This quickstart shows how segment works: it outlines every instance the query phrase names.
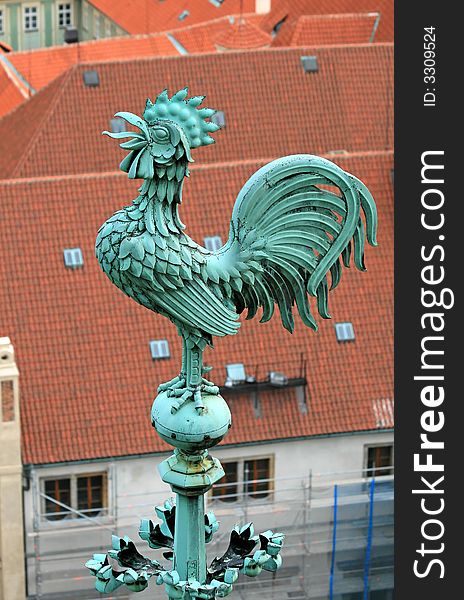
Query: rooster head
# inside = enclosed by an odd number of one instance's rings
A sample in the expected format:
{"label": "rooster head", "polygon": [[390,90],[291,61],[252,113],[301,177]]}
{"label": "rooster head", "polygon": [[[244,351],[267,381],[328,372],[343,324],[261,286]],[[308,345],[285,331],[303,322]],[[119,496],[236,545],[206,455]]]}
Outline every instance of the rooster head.
{"label": "rooster head", "polygon": [[154,177],[156,167],[168,166],[177,160],[194,161],[191,157],[191,150],[200,146],[212,144],[214,140],[209,134],[218,130],[220,126],[208,120],[216,111],[209,108],[198,108],[205,96],[195,96],[187,98],[188,88],[182,88],[170,98],[166,89],[154,101],[147,100],[142,118],[130,112],[117,112],[115,116],[123,119],[140,131],[109,132],[105,130],[103,133],[115,139],[130,139],[120,144],[121,149],[129,150],[129,154],[121,162],[120,167],[132,179],[137,178],[150,179]]}

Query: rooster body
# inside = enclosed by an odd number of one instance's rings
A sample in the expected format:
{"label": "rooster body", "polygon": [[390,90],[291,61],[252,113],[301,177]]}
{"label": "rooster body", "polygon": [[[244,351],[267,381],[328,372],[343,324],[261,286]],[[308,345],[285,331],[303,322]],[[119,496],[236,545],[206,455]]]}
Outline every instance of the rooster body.
{"label": "rooster body", "polygon": [[[374,246],[377,220],[375,204],[365,185],[330,161],[310,155],[287,156],[262,167],[246,183],[237,197],[231,219],[229,239],[223,247],[214,252],[206,250],[185,234],[178,212],[182,199],[182,187],[191,159],[190,149],[213,142],[209,134],[220,127],[208,120],[215,111],[197,108],[204,98],[199,96],[186,100],[187,92],[185,88],[170,98],[165,90],[154,103],[148,101],[142,119],[130,113],[117,113],[141,131],[106,134],[116,138],[132,138],[120,146],[131,151],[120,166],[132,178],[144,178],[138,197],[128,206],[117,212],[100,227],[96,243],[96,256],[104,272],[124,293],[147,308],[168,318],[176,325],[183,342],[183,356],[181,374],[159,387],[175,398],[174,410],[193,399],[199,412],[203,409],[202,393],[218,394],[218,388],[203,377],[202,352],[214,337],[235,334],[239,327],[238,316],[247,308],[247,320],[255,316],[259,308],[263,309],[261,322],[268,321],[278,306],[283,326],[291,332],[294,327],[293,308],[295,304],[302,321],[312,329],[317,330],[307,295],[316,296],[318,311],[322,317],[328,318],[328,273],[332,289],[337,286],[341,275],[340,259],[348,268],[352,250],[356,267],[364,271],[364,237]],[[365,214],[366,232],[360,215]]]}

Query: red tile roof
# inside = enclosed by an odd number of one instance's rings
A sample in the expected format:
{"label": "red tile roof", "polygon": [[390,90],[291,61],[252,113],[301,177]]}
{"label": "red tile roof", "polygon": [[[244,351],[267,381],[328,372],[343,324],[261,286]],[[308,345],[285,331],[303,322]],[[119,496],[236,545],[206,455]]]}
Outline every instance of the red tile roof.
{"label": "red tile roof", "polygon": [[289,46],[297,23],[300,17],[308,15],[339,14],[377,12],[380,16],[379,25],[374,38],[375,42],[393,42],[394,34],[394,0],[326,0],[322,2],[318,0],[282,0],[272,3],[270,13],[262,22],[262,27],[271,32],[277,23],[285,19],[274,40],[273,44],[279,46]]}
{"label": "red tile roof", "polygon": [[[4,181],[0,182],[2,204],[0,262],[1,287],[2,330],[14,343],[20,372],[24,463],[45,463],[164,451],[167,447],[149,426],[149,410],[158,384],[176,374],[180,364],[180,344],[174,327],[165,319],[150,313],[118,292],[102,274],[94,257],[94,238],[100,223],[134,196],[137,185],[120,172]],[[230,398],[234,423],[225,443],[253,442],[340,432],[374,429],[386,423],[379,421],[379,403],[393,397],[392,352],[393,327],[392,300],[393,276],[393,209],[391,176],[392,152],[374,152],[335,157],[338,164],[362,178],[373,192],[379,208],[379,248],[367,250],[368,273],[346,270],[340,286],[331,295],[330,309],[336,321],[353,321],[357,341],[343,344],[336,341],[333,322],[323,321],[317,334],[298,324],[293,337],[282,329],[278,316],[268,323],[245,322],[238,335],[226,340],[217,340],[215,352],[208,351],[207,361],[215,366],[211,377],[219,383],[225,380],[224,364],[244,361],[248,372],[259,376],[276,368],[290,375],[298,375],[301,356],[307,360],[309,414],[301,415],[295,395],[290,389],[261,395],[261,418],[256,418],[249,398]],[[185,187],[182,220],[187,223],[189,235],[200,241],[205,235],[218,234],[225,239],[234,199],[242,184],[262,162],[242,161],[225,165],[195,164]],[[63,248],[82,247],[85,263],[83,269],[67,270],[63,264]],[[152,361],[149,351],[149,340],[168,338],[173,359]],[[55,114],[53,123],[59,130],[62,126]],[[62,80],[57,87],[68,89]],[[271,116],[277,123],[279,114]]]}
{"label": "red tile roof", "polygon": [[[0,122],[0,177],[21,177],[111,171],[121,158],[118,146],[100,135],[116,111],[127,110],[138,113],[142,110],[141,99],[167,86],[171,93],[187,84],[192,94],[208,93],[208,105],[224,111],[226,120],[220,144],[197,150],[197,162],[225,162],[306,151],[317,155],[336,150],[352,152],[391,148],[393,133],[393,49],[391,44],[369,44],[358,46],[314,47],[236,52],[168,58],[155,58],[76,66]],[[318,55],[319,73],[305,73],[300,61],[302,55]],[[83,83],[83,71],[94,67],[100,75],[100,87],[87,88]],[[209,82],[205,91],[205,73]]]}
{"label": "red tile roof", "polygon": [[[161,56],[179,56],[180,52],[169,38],[169,34],[179,41],[189,54],[214,52],[218,49],[215,40],[218,35],[230,33],[235,26],[230,21],[238,19],[237,15],[233,17],[222,17],[203,23],[180,27],[167,32],[102,39],[83,42],[77,44],[56,46],[12,53],[8,54],[8,60],[14,68],[30,85],[36,91],[40,90],[72,66],[89,62],[126,60],[134,58]],[[245,17],[256,37],[260,36],[269,45],[271,40],[268,34],[257,27],[263,16],[248,13]],[[16,101],[11,100],[9,104],[0,104],[0,117],[6,114],[13,108],[22,103],[29,95],[16,97]]]}
{"label": "red tile roof", "polygon": [[0,60],[0,116],[8,113],[11,111],[24,101],[26,92],[17,84],[7,72],[2,62]]}
{"label": "red tile roof", "polygon": [[260,48],[270,46],[272,39],[271,35],[266,32],[246,18],[242,18],[236,20],[232,23],[215,37],[215,43],[218,48],[231,49],[239,50]]}
{"label": "red tile roof", "polygon": [[[128,33],[142,33],[159,32],[178,27],[183,24],[191,25],[210,20],[223,16],[245,12],[255,12],[255,0],[227,0],[217,7],[207,0],[182,0],[174,2],[169,1],[161,3],[153,0],[89,0],[101,12],[107,16]],[[182,21],[178,18],[184,11],[188,11],[188,15]]]}
{"label": "red tile roof", "polygon": [[377,22],[377,14],[373,13],[357,14],[318,15],[302,16],[297,20],[289,46],[320,45],[353,44],[361,44],[370,42],[375,32],[375,26]]}

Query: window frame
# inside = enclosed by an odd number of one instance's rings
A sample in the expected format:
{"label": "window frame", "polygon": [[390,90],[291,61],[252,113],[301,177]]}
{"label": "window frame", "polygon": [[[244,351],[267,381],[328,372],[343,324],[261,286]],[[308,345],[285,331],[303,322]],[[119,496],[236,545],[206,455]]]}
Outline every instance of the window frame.
{"label": "window frame", "polygon": [[[77,483],[79,478],[98,476],[102,476],[102,506],[97,515],[86,515],[90,518],[97,518],[106,517],[110,514],[109,501],[109,473],[107,469],[93,472],[65,473],[60,475],[40,477],[39,484],[39,489],[41,494],[39,503],[40,507],[40,521],[45,524],[65,523],[69,524],[70,522],[81,524],[87,520],[73,512],[74,510],[85,515],[89,512],[96,510],[98,508],[81,510],[77,508],[78,504]],[[46,506],[47,499],[43,495],[48,495],[45,490],[46,482],[62,480],[64,479],[70,479],[70,503],[69,505],[72,510],[62,518],[58,519],[51,519],[47,517]]]}
{"label": "window frame", "polygon": [[[36,32],[40,30],[40,5],[33,3],[35,4],[27,4],[23,5],[22,10],[22,18],[23,32],[27,34],[27,33],[31,33]],[[29,20],[34,16],[29,12],[33,9],[35,12],[35,27],[26,27],[26,23],[29,18]]]}
{"label": "window frame", "polygon": [[[388,442],[370,443],[364,445],[363,470],[363,476],[367,478],[375,477],[374,478],[393,476],[394,472],[394,441],[386,441]],[[372,471],[368,466],[369,454],[369,450],[372,449],[384,448],[385,447],[391,447],[391,465],[384,467],[375,467]],[[379,468],[381,470],[379,474],[376,474],[376,472]],[[387,472],[387,469],[390,469],[390,472]]]}
{"label": "window frame", "polygon": [[[274,498],[275,462],[275,454],[265,454],[267,455],[245,456],[220,460],[222,465],[233,463],[237,463],[237,477],[236,488],[237,490],[235,499],[222,500],[220,495],[213,495],[213,490],[221,487],[220,479],[208,493],[208,501],[218,507],[220,506],[225,508],[228,506],[232,507],[245,502],[249,504],[255,503],[258,504],[272,502]],[[269,460],[269,477],[261,480],[256,480],[258,482],[265,481],[268,485],[266,496],[258,497],[253,497],[250,492],[245,492],[245,486],[255,480],[250,480],[245,478],[245,463],[251,461],[258,461],[260,460]],[[264,492],[253,492],[258,494]]]}
{"label": "window frame", "polygon": [[5,26],[6,20],[6,11],[4,5],[0,5],[0,35],[4,35],[6,32],[6,24]]}
{"label": "window frame", "polygon": [[[73,16],[74,18],[73,9],[73,2],[59,2],[56,4],[57,10],[57,22],[59,29],[65,29],[73,26]],[[65,23],[61,24],[60,23],[61,16],[66,17],[66,15],[69,15],[69,23]],[[61,11],[61,7],[69,7],[62,10]]]}

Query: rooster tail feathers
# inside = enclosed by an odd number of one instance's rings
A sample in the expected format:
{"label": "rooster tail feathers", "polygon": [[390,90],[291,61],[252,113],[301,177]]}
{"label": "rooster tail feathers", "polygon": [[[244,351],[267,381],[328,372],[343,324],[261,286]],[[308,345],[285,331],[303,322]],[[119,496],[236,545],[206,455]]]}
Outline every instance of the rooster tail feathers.
{"label": "rooster tail feathers", "polygon": [[311,312],[308,294],[317,298],[318,313],[324,318],[330,318],[328,307],[329,286],[327,277],[330,272],[330,290],[337,286],[341,277],[341,260],[345,267],[349,267],[352,254],[356,268],[364,271],[364,245],[366,237],[369,244],[376,246],[377,213],[375,203],[367,187],[359,180],[330,161],[311,155],[295,155],[276,160],[258,170],[246,183],[238,195],[233,211],[229,241],[226,247],[235,258],[235,268],[239,270],[243,284],[240,296],[240,308],[248,308],[248,318],[253,318],[259,306],[263,307],[262,322],[271,319],[277,303],[284,327],[290,331],[294,328],[292,308],[295,304],[303,322],[314,330],[317,325]]}

